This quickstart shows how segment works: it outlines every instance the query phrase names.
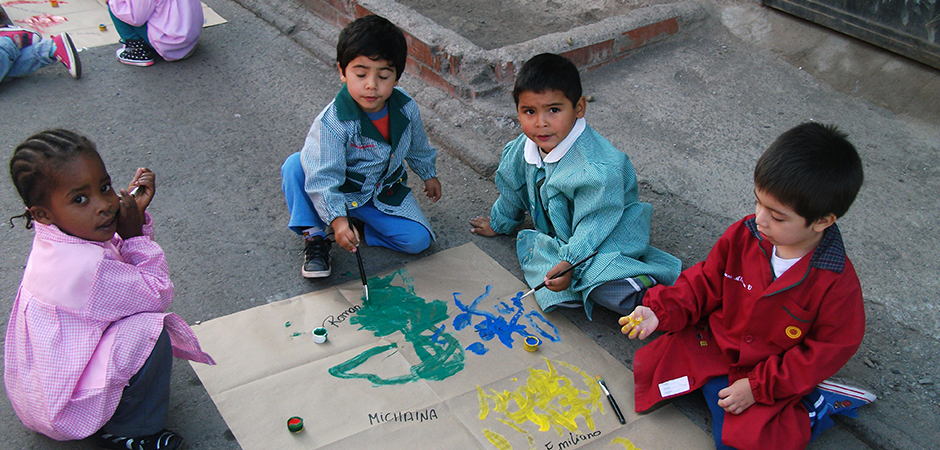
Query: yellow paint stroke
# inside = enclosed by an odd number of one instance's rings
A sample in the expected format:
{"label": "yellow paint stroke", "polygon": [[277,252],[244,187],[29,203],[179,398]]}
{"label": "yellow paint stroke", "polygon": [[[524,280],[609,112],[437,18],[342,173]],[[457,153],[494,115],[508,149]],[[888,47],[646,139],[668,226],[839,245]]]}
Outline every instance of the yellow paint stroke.
{"label": "yellow paint stroke", "polygon": [[626,438],[620,437],[615,437],[611,442],[611,444],[622,444],[625,450],[642,450],[637,447],[631,441]]}
{"label": "yellow paint stroke", "polygon": [[485,437],[499,450],[511,450],[512,447],[508,440],[503,436],[488,429],[484,429],[483,432]]}
{"label": "yellow paint stroke", "polygon": [[[519,425],[530,422],[538,427],[541,433],[553,428],[559,437],[566,430],[572,432],[578,431],[577,419],[582,417],[591,431],[596,430],[592,414],[595,410],[603,413],[602,392],[594,378],[580,368],[562,361],[553,361],[543,358],[547,366],[545,370],[529,367],[526,382],[512,391],[505,390],[501,392],[491,389],[487,394],[481,386],[477,387],[480,404],[479,420],[485,420],[491,412],[500,415],[496,419],[518,432],[526,435],[531,446],[534,441],[533,437]],[[502,450],[502,442],[507,441],[505,437],[492,430],[485,430],[484,433],[493,445]],[[569,377],[559,373],[556,364],[580,376],[585,389],[580,389]]]}

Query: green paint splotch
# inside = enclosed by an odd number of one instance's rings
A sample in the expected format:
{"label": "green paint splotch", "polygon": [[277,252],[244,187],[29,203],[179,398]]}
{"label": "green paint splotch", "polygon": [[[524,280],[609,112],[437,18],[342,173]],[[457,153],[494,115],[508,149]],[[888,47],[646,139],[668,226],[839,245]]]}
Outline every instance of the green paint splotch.
{"label": "green paint splotch", "polygon": [[[411,345],[421,362],[411,367],[409,374],[385,377],[375,374],[354,371],[368,361],[398,347],[396,343],[374,347],[348,360],[329,369],[330,374],[338,378],[364,378],[378,386],[400,384],[422,380],[442,380],[454,375],[464,368],[465,354],[459,342],[452,334],[444,332],[444,326],[440,324],[448,319],[446,302],[439,300],[428,301],[417,296],[414,290],[413,279],[408,277],[406,269],[400,269],[387,277],[376,277],[369,280],[369,300],[363,302],[361,309],[350,319],[350,323],[360,325],[360,330],[370,330],[377,337],[384,337],[400,332]],[[402,286],[392,285],[397,277],[401,282]]]}

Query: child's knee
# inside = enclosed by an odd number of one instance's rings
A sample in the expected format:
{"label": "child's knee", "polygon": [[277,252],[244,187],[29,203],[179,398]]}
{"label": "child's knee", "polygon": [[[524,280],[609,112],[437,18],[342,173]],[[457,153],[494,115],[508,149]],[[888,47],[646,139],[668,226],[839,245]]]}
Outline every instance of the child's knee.
{"label": "child's knee", "polygon": [[281,168],[282,180],[293,180],[299,178],[303,179],[305,177],[300,158],[300,152],[295,152],[286,159]]}
{"label": "child's knee", "polygon": [[401,243],[401,251],[410,254],[417,254],[427,249],[430,245],[432,241],[430,233],[422,227],[421,232],[413,233],[410,240]]}

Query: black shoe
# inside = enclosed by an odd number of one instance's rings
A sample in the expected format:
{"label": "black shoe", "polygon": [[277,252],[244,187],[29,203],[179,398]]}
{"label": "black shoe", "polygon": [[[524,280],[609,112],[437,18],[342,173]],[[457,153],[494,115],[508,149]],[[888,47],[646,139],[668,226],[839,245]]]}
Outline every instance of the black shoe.
{"label": "black shoe", "polygon": [[154,64],[155,50],[141,39],[129,40],[123,41],[124,45],[116,51],[116,57],[122,63],[141,67],[145,67]]}
{"label": "black shoe", "polygon": [[100,431],[94,435],[96,443],[99,447],[117,450],[176,450],[182,445],[183,441],[181,437],[174,433],[164,429],[162,431],[152,435],[141,437],[132,437],[116,436]]}
{"label": "black shoe", "polygon": [[304,263],[302,267],[302,275],[306,278],[320,278],[327,277],[331,274],[330,255],[330,250],[331,242],[322,236],[314,236],[313,238],[306,240],[304,252]]}

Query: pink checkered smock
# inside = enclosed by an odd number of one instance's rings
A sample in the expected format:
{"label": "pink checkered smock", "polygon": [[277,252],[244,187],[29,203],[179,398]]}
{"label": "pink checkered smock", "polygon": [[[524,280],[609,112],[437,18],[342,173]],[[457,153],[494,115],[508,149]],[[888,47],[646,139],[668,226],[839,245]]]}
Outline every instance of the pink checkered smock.
{"label": "pink checkered smock", "polygon": [[64,233],[55,226],[36,223],[33,245],[19,290],[11,312],[5,341],[4,380],[8,396],[18,416],[27,427],[57,440],[83,439],[100,429],[113,416],[127,382],[145,363],[163,329],[168,331],[175,357],[215,365],[212,358],[202,351],[195,335],[180,316],[165,311],[173,299],[174,289],[163,250],[152,240],[152,219],[147,214],[143,236],[122,240],[117,234],[108,242],[87,241]]}

